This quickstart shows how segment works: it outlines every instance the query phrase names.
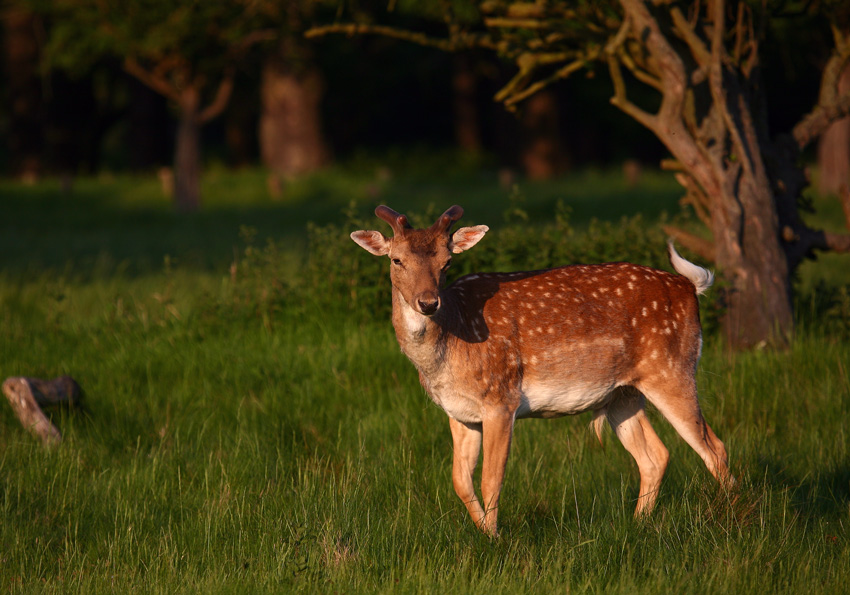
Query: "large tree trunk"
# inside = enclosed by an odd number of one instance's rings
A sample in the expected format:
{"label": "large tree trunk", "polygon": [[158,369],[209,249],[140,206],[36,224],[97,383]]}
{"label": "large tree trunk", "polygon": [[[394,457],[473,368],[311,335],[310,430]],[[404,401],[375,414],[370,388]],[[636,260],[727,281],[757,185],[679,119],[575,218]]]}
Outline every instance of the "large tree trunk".
{"label": "large tree trunk", "polygon": [[259,137],[263,162],[279,180],[314,171],[327,163],[329,152],[322,133],[320,108],[324,85],[321,74],[310,58],[308,50],[286,38],[278,48],[267,57],[262,72],[261,93],[262,109],[259,126]]}
{"label": "large tree trunk", "polygon": [[24,9],[15,7],[3,8],[2,14],[4,29],[4,56],[7,90],[9,102],[9,120],[8,147],[13,175],[25,181],[32,182],[39,177],[42,167],[43,142],[41,85],[38,74],[39,53],[35,32],[36,24],[34,16]]}
{"label": "large tree trunk", "polygon": [[174,174],[175,184],[175,191],[174,198],[177,209],[182,212],[192,212],[197,211],[200,205],[201,153],[201,125],[199,117],[200,94],[197,88],[190,86],[183,90],[180,97],[178,123],[175,145]]}
{"label": "large tree trunk", "polygon": [[[695,84],[681,56],[662,33],[657,20],[641,0],[620,0],[632,25],[632,34],[643,41],[660,78],[657,87],[663,96],[657,113],[649,113],[629,101],[618,62],[609,61],[615,88],[614,104],[653,131],[675,157],[680,172],[677,177],[689,194],[684,198],[711,229],[714,242],[697,241],[687,234],[679,233],[679,239],[692,248],[701,248],[704,256],[713,258],[727,284],[724,293],[726,312],[723,320],[726,337],[731,348],[748,348],[756,346],[786,346],[793,332],[793,321],[790,279],[792,265],[781,243],[780,219],[775,192],[786,185],[782,179],[771,179],[766,169],[763,154],[770,146],[765,121],[754,119],[751,109],[759,107],[762,100],[757,73],[757,52],[749,53],[736,72],[725,58],[723,42],[725,9],[722,0],[717,0],[709,9],[712,37],[706,42],[698,37],[694,26],[679,13],[672,13],[673,20],[699,62],[701,84]],[[699,101],[705,108],[695,109]]]}
{"label": "large tree trunk", "polygon": [[737,180],[735,172],[726,172],[725,187],[738,187],[735,195],[725,192],[716,197],[712,212],[715,261],[729,285],[722,289],[726,310],[722,320],[727,341],[733,348],[748,348],[762,346],[785,346],[790,339],[793,329],[793,319],[790,278],[787,262],[780,243],[778,220],[769,183],[759,182],[746,175]]}

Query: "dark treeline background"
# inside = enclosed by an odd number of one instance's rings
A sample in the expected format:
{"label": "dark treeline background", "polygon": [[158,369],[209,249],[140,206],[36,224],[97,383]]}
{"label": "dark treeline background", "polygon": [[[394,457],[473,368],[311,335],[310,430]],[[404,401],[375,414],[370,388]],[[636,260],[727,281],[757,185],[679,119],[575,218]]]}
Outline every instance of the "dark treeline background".
{"label": "dark treeline background", "polygon": [[[321,81],[318,97],[321,129],[328,151],[327,162],[346,159],[361,152],[379,153],[407,148],[452,149],[485,156],[489,165],[514,169],[533,178],[546,178],[574,167],[590,165],[618,165],[626,159],[654,167],[666,152],[655,137],[609,104],[611,85],[606,73],[572,78],[530,98],[513,114],[494,101],[492,96],[511,76],[512,68],[483,53],[450,54],[388,38],[329,36],[309,43]],[[3,59],[0,74],[0,171],[4,176],[32,180],[47,175],[83,175],[106,171],[148,172],[173,165],[176,124],[175,111],[168,101],[125,72],[119,59],[102,58],[82,73],[46,68],[41,60],[49,23],[23,9],[4,9],[2,32]],[[262,61],[248,56],[238,66],[234,90],[224,113],[202,128],[203,160],[239,168],[263,163],[258,130],[261,111]],[[811,104],[817,90],[817,56],[796,55],[787,45],[777,44],[774,51],[763,52],[770,59],[764,70],[772,99],[770,118],[773,130],[784,130]],[[278,138],[279,143],[298,143],[297,139]],[[794,93],[784,91],[792,81]]]}

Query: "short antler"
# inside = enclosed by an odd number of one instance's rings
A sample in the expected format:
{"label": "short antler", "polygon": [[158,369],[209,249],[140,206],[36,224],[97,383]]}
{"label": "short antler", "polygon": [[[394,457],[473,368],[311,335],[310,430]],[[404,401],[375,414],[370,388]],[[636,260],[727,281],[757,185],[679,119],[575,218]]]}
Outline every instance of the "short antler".
{"label": "short antler", "polygon": [[455,205],[445,211],[432,226],[432,229],[448,231],[453,223],[459,220],[463,215],[464,212],[461,206]]}
{"label": "short antler", "polygon": [[411,229],[411,227],[406,216],[401,214],[386,206],[382,205],[375,209],[376,216],[387,222],[392,228],[394,235],[398,236],[403,235],[406,229]]}

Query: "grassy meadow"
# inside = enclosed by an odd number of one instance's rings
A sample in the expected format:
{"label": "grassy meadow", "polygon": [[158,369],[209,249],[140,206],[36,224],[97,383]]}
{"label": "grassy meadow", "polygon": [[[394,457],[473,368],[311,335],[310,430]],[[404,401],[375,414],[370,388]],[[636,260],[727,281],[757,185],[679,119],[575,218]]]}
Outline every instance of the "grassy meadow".
{"label": "grassy meadow", "polygon": [[[414,369],[399,351],[389,321],[388,264],[365,253],[346,237],[354,226],[384,227],[370,212],[381,202],[424,222],[455,202],[465,207],[467,223],[487,223],[492,231],[475,249],[455,260],[457,272],[624,258],[667,267],[660,221],[694,224],[678,210],[680,191],[670,176],[648,172],[632,187],[615,171],[584,171],[550,183],[500,187],[495,172],[484,173],[451,159],[425,158],[403,165],[361,161],[292,183],[276,201],[268,197],[263,172],[210,171],[203,182],[204,209],[193,216],[176,215],[153,177],[78,179],[69,191],[51,180],[31,186],[0,182],[0,379],[20,375],[48,378],[70,373],[86,391],[83,408],[51,412],[65,439],[58,448],[44,449],[20,426],[6,402],[0,403],[0,589],[5,592],[134,592],[545,593],[845,593],[850,578],[850,265],[840,258],[824,258],[800,271],[797,338],[789,351],[728,354],[716,329],[716,304],[704,301],[705,349],[698,378],[705,417],[726,445],[740,486],[733,494],[720,491],[698,458],[654,410],[649,415],[672,456],[656,511],[645,523],[631,518],[638,489],[637,467],[609,430],[599,446],[584,417],[518,422],[500,510],[501,537],[492,541],[477,532],[451,486],[451,440],[446,417],[422,392]],[[836,224],[834,205],[820,200],[824,224]]]}

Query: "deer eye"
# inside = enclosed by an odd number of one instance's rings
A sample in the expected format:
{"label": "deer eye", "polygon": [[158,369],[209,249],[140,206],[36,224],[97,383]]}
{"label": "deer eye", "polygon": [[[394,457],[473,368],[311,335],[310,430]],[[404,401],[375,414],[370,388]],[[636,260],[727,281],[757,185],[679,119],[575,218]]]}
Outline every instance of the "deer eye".
{"label": "deer eye", "polygon": [[443,265],[442,270],[443,272],[447,271],[450,268],[451,264],[451,259],[450,259]]}
{"label": "deer eye", "polygon": [[396,258],[392,258],[392,264],[399,266],[401,266],[402,265],[402,261],[400,259]]}

